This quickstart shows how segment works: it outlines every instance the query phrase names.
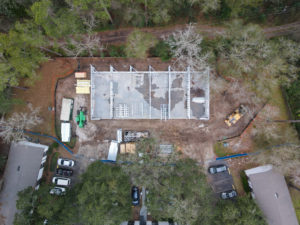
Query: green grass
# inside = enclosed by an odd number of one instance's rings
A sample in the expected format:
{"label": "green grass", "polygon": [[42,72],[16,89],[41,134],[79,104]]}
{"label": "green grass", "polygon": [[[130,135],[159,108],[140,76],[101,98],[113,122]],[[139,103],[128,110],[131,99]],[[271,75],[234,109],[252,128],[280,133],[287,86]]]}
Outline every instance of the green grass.
{"label": "green grass", "polygon": [[246,193],[250,193],[251,191],[251,190],[248,183],[248,179],[244,171],[241,171],[240,173],[240,177],[242,182],[243,188]]}
{"label": "green grass", "polygon": [[47,152],[48,158],[51,154],[52,155],[54,147],[56,150],[59,146],[60,145],[56,142],[53,142],[49,147]]}
{"label": "green grass", "polygon": [[224,147],[222,142],[218,142],[214,144],[214,151],[217,156],[218,157],[222,157],[232,154],[232,152],[230,148],[226,147]]}
{"label": "green grass", "polygon": [[296,213],[297,218],[299,223],[300,223],[300,192],[292,188],[289,188],[292,200]]}
{"label": "green grass", "polygon": [[73,148],[75,147],[76,143],[76,137],[75,136],[71,137],[71,138],[70,142],[66,143],[65,143],[68,147]]}
{"label": "green grass", "polygon": [[57,166],[57,161],[59,156],[59,152],[55,152],[52,156],[50,166],[50,171],[53,172],[54,172]]}

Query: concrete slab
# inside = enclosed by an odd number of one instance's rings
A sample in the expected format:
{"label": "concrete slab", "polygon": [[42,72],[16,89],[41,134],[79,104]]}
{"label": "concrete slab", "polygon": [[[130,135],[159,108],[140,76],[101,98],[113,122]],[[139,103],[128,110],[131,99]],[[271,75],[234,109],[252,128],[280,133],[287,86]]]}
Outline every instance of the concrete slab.
{"label": "concrete slab", "polygon": [[[201,72],[191,71],[156,71],[152,69],[148,71],[135,71],[131,66],[131,71],[115,71],[111,66],[110,71],[98,71],[91,65],[91,120],[108,119],[201,119],[205,120],[209,119],[209,69]],[[190,102],[193,97],[201,97],[205,100],[202,102]]]}

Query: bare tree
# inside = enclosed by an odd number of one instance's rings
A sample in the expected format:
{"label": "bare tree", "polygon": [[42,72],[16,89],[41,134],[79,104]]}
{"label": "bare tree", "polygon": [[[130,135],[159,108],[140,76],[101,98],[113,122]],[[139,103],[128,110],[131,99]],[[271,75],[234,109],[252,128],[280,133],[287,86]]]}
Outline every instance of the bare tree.
{"label": "bare tree", "polygon": [[24,139],[24,130],[33,128],[34,127],[42,122],[42,119],[38,116],[39,112],[39,108],[33,108],[31,104],[27,107],[29,108],[29,112],[27,113],[13,113],[12,116],[7,119],[7,120],[2,117],[0,121],[0,137],[5,141],[3,142],[9,143],[12,141],[19,141]]}
{"label": "bare tree", "polygon": [[99,35],[92,30],[97,26],[97,21],[92,13],[88,15],[85,15],[81,16],[83,22],[86,27],[87,33],[85,34],[81,34],[77,36],[74,36],[70,37],[69,41],[64,41],[59,44],[61,48],[65,51],[65,53],[69,56],[77,57],[84,52],[87,52],[90,57],[93,57],[95,52],[100,52],[104,50],[106,48],[101,44],[101,39]]}
{"label": "bare tree", "polygon": [[166,41],[171,47],[172,53],[176,59],[175,63],[175,67],[182,69],[186,68],[188,66],[193,70],[201,70],[205,69],[208,65],[207,60],[208,62],[209,54],[203,52],[201,45],[203,38],[201,35],[196,32],[195,26],[189,24],[186,29],[182,31],[178,31],[172,34]]}
{"label": "bare tree", "polygon": [[81,54],[86,51],[90,57],[93,57],[94,53],[98,51],[102,52],[105,48],[102,44],[100,38],[97,34],[87,33],[89,34],[80,35],[79,37],[70,39],[69,43],[61,43],[60,46],[65,52],[68,56],[78,57]]}

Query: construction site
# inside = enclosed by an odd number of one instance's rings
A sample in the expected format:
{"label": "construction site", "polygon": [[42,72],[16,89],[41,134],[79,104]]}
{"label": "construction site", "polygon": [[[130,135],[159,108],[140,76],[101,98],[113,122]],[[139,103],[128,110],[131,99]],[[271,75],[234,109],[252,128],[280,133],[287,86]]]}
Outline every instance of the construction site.
{"label": "construction site", "polygon": [[[124,133],[128,131],[141,132],[147,131],[150,137],[155,138],[160,146],[171,146],[178,151],[202,164],[215,158],[214,145],[217,141],[236,136],[237,138],[231,140],[239,144],[240,148],[233,148],[234,152],[247,152],[251,147],[251,141],[240,145],[239,136],[253,118],[253,114],[259,111],[262,105],[255,103],[255,95],[248,92],[238,84],[216,86],[217,82],[213,71],[188,72],[188,69],[181,71],[174,70],[171,62],[166,63],[156,58],[149,58],[145,60],[113,58],[82,58],[78,60],[71,58],[65,59],[58,58],[45,64],[41,69],[43,76],[34,88],[20,94],[25,101],[41,108],[40,114],[44,120],[43,125],[35,130],[58,136],[65,143],[71,146],[75,157],[83,164],[80,168],[81,173],[93,160],[107,159],[111,142],[117,139],[117,130],[122,129]],[[122,148],[122,152],[133,152],[134,146],[128,143]],[[240,114],[235,113],[241,104],[246,107],[247,112]],[[127,105],[128,111],[119,109],[120,104]],[[60,154],[66,157],[70,156],[67,151],[61,150]],[[49,111],[49,105],[54,104],[55,111]],[[227,117],[233,125],[229,126],[225,121]],[[106,89],[102,88],[102,82],[106,82]],[[56,117],[51,117],[53,112]],[[151,86],[149,81],[151,75]],[[190,75],[190,82],[187,81]]]}

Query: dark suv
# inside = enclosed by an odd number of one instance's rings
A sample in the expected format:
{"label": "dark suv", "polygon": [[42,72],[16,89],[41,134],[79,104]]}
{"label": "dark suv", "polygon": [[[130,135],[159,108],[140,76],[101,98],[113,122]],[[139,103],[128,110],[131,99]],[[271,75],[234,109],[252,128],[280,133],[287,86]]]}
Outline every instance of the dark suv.
{"label": "dark suv", "polygon": [[73,172],[71,169],[59,168],[57,168],[56,171],[56,175],[65,176],[72,176]]}
{"label": "dark suv", "polygon": [[138,187],[134,186],[133,185],[131,192],[132,201],[132,205],[136,206],[139,205],[140,198],[139,194],[139,190]]}

